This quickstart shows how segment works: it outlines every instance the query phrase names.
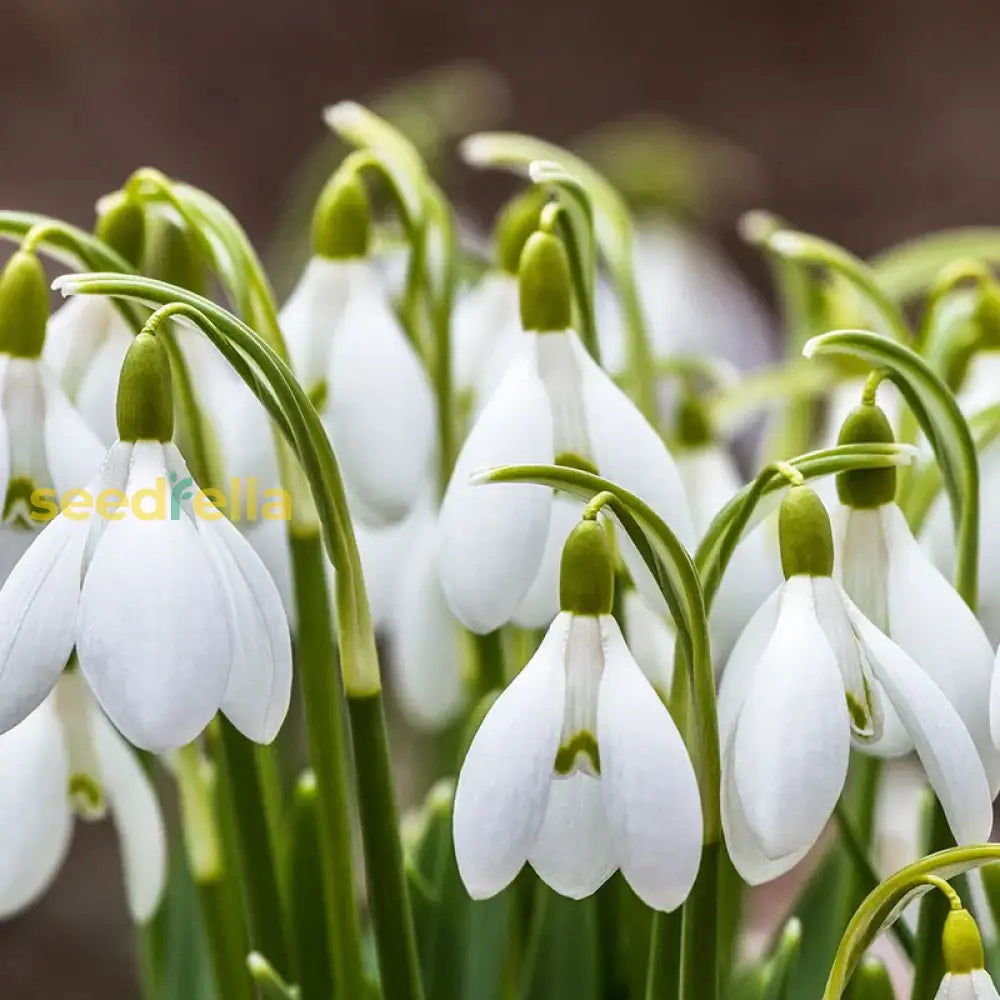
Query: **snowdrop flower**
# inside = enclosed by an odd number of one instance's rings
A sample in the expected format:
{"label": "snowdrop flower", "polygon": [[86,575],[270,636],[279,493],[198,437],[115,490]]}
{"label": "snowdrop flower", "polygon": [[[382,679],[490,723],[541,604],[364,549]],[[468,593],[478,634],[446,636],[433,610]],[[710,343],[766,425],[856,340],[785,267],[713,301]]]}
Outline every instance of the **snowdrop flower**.
{"label": "snowdrop flower", "polygon": [[[570,324],[570,290],[567,257],[557,237],[539,231],[530,238],[521,256],[520,294],[523,336],[500,384],[480,414],[461,451],[443,501],[440,522],[439,564],[444,591],[455,616],[470,630],[486,634],[510,620],[527,627],[544,627],[556,613],[559,555],[564,540],[579,516],[580,505],[534,486],[508,484],[476,486],[469,479],[476,471],[508,463],[553,463],[593,469],[645,499],[688,545],[694,540],[691,521],[678,472],[662,440],[635,407],[588,355]],[[664,606],[650,574],[627,539],[622,540],[622,554],[638,585],[657,608]]]}
{"label": "snowdrop flower", "polygon": [[367,198],[357,176],[336,174],[317,204],[313,234],[315,253],[280,316],[295,373],[315,401],[338,456],[352,512],[364,523],[376,525],[399,521],[413,505],[431,465],[435,443],[434,394],[420,358],[395,315],[369,256],[370,215]]}
{"label": "snowdrop flower", "polygon": [[[979,453],[980,497],[979,553],[981,567],[994,567],[1000,562],[1000,509],[993,500],[1000,491],[1000,440],[993,439]],[[968,372],[957,397],[963,412],[970,417],[1000,402],[1000,350],[992,349],[977,352],[970,361]],[[947,497],[941,494],[928,514],[921,538],[935,564],[946,575],[953,575],[956,559],[954,533]],[[1000,647],[1000,573],[983,571],[980,575],[977,612],[993,647]]]}
{"label": "snowdrop flower", "polygon": [[43,269],[35,254],[20,250],[10,258],[0,278],[0,495],[3,499],[0,538],[0,580],[5,578],[41,528],[33,502],[39,490],[51,491],[59,495],[88,481],[105,450],[73,406],[41,357],[48,314],[48,289]]}
{"label": "snowdrop flower", "polygon": [[520,257],[526,242],[537,227],[544,196],[538,188],[531,187],[510,201],[501,212],[495,227],[497,267],[489,271],[459,298],[455,308],[452,325],[454,384],[456,392],[467,395],[478,404],[489,398],[507,367],[521,340],[522,333],[519,310],[518,271]]}
{"label": "snowdrop flower", "polygon": [[[746,369],[765,363],[773,354],[772,324],[761,302],[745,280],[722,255],[694,232],[662,218],[643,222],[637,227],[635,254],[637,284],[648,326],[654,355],[659,358],[686,354],[721,356]],[[602,301],[604,322],[598,324],[602,356],[609,371],[617,375],[624,367],[624,321],[619,304],[610,296]]]}
{"label": "snowdrop flower", "polygon": [[834,553],[830,521],[817,495],[805,486],[790,488],[778,513],[784,584],[752,618],[734,648],[723,675],[719,701],[720,741],[722,749],[722,820],[728,848],[738,872],[752,885],[773,879],[795,865],[818,839],[843,789],[851,746],[874,755],[896,755],[915,748],[958,843],[978,843],[987,839],[993,822],[990,790],[977,750],[959,715],[934,681],[897,645],[866,618],[832,577]]}
{"label": "snowdrop flower", "polygon": [[[754,612],[782,581],[776,534],[773,523],[769,521],[749,528],[737,547],[712,603],[710,622],[713,654],[717,667],[721,667],[743,629]],[[677,423],[679,442],[675,452],[675,459],[691,508],[696,536],[701,540],[718,513],[744,485],[731,454],[712,434],[702,409],[688,399],[682,400]]]}
{"label": "snowdrop flower", "polygon": [[27,907],[43,894],[54,879],[68,851],[75,817],[95,821],[109,815],[117,828],[121,848],[128,905],[133,919],[140,924],[152,917],[163,893],[167,867],[165,826],[154,788],[136,755],[100,712],[78,671],[71,669],[62,676],[51,695],[15,727],[0,736],[0,855],[0,918],[10,917]]}
{"label": "snowdrop flower", "polygon": [[698,788],[687,751],[673,720],[629,652],[611,612],[614,568],[603,525],[585,520],[574,529],[564,548],[560,585],[561,609],[534,656],[491,707],[473,740],[460,773],[455,794],[453,828],[457,863],[464,883],[472,898],[488,898],[509,885],[527,860],[543,880],[557,892],[576,899],[592,894],[619,868],[636,894],[654,909],[669,911],[682,904],[694,882],[701,856],[702,818]]}
{"label": "snowdrop flower", "polygon": [[252,548],[195,485],[172,439],[173,417],[169,366],[163,345],[149,332],[140,334],[131,345],[118,391],[119,440],[111,447],[100,470],[79,481],[88,484],[60,513],[51,502],[52,519],[13,571],[0,592],[0,733],[13,727],[41,703],[57,681],[75,647],[82,672],[104,712],[129,742],[152,751],[173,748],[194,740],[220,708],[250,738],[262,743],[273,740],[288,708],[292,657],[287,625],[276,588]]}
{"label": "snowdrop flower", "polygon": [[[929,676],[958,712],[976,745],[993,792],[1000,788],[1000,757],[990,736],[990,691],[994,658],[993,649],[979,621],[914,538],[896,501],[896,469],[889,467],[883,469],[850,471],[835,477],[839,501],[836,519],[837,578],[860,612],[904,651]],[[862,403],[847,416],[838,439],[840,444],[895,441],[887,415],[873,403]],[[1000,720],[1000,687],[994,712]],[[902,730],[895,735],[908,742]]]}
{"label": "snowdrop flower", "polygon": [[965,908],[953,908],[946,918],[942,941],[946,972],[934,1000],[1000,1000],[1000,994],[986,969],[981,937],[974,919]]}

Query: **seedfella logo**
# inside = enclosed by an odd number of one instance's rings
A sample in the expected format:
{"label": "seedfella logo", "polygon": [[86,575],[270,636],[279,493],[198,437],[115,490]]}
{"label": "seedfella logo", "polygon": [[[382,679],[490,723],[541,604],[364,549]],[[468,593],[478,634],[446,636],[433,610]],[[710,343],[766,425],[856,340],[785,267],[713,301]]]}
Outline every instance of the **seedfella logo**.
{"label": "seedfella logo", "polygon": [[233,522],[267,520],[291,520],[291,494],[280,488],[259,489],[257,480],[253,477],[230,479],[228,491],[217,489],[199,489],[190,476],[179,478],[176,472],[171,472],[168,479],[158,476],[152,486],[136,490],[128,495],[124,490],[110,488],[93,494],[84,489],[64,491],[60,496],[55,489],[35,489],[30,492],[30,519],[37,523],[48,523],[61,513],[70,520],[86,520],[94,515],[110,521],[123,519],[130,514],[140,520],[179,520],[184,512],[199,519],[216,520],[227,517]]}

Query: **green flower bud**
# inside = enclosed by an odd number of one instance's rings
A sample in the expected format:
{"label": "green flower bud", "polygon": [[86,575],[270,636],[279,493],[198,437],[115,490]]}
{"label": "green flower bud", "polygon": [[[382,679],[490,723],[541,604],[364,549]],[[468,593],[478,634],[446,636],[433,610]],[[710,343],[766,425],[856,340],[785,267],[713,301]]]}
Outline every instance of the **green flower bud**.
{"label": "green flower bud", "polygon": [[564,331],[571,326],[571,283],[568,258],[562,242],[554,235],[537,230],[526,242],[520,258],[519,277],[520,311],[522,327],[527,331],[541,332]]}
{"label": "green flower bud", "polygon": [[49,314],[49,297],[48,284],[42,264],[33,252],[19,250],[12,255],[0,276],[0,351],[17,357],[32,359],[39,357],[42,351]]}
{"label": "green flower bud", "polygon": [[132,342],[122,365],[117,397],[117,419],[119,438],[126,442],[149,440],[164,442],[171,440],[173,433],[174,414],[170,365],[166,349],[156,335],[142,331]]}
{"label": "green flower bud", "polygon": [[799,575],[819,577],[832,575],[834,560],[834,551],[830,521],[823,503],[812,489],[806,486],[792,486],[786,493],[779,510],[779,540],[782,568],[786,579]]}
{"label": "green flower bud", "polygon": [[980,347],[984,349],[995,349],[1000,348],[1000,286],[994,280],[982,284],[975,312],[975,319],[979,332]]}
{"label": "green flower bud", "polygon": [[710,444],[714,439],[711,423],[705,407],[691,392],[685,392],[681,397],[676,410],[676,434],[677,444],[683,448],[693,449]]}
{"label": "green flower bud", "polygon": [[[852,470],[836,475],[837,496],[844,505],[857,509],[871,509],[893,502],[896,494],[897,474],[894,465],[882,468]],[[838,438],[838,445],[865,443],[893,443],[895,438],[891,425],[883,410],[875,404],[863,403],[849,413],[842,426]]]}
{"label": "green flower bud", "polygon": [[614,561],[604,528],[597,520],[583,519],[571,532],[563,548],[560,571],[560,606],[563,611],[579,615],[610,615],[613,606],[614,586]]}
{"label": "green flower bud", "polygon": [[155,213],[150,216],[146,229],[145,270],[149,276],[199,294],[204,292],[206,285],[206,266],[201,254],[186,226],[163,213]]}
{"label": "green flower bud", "polygon": [[330,178],[319,197],[313,216],[312,241],[314,254],[327,259],[344,259],[364,257],[368,255],[371,237],[371,211],[367,195],[361,181],[353,171],[345,173],[338,171]]}
{"label": "green flower bud", "polygon": [[947,972],[954,974],[965,974],[984,968],[984,953],[980,933],[975,920],[966,909],[950,910],[945,922],[942,938],[942,948]]}
{"label": "green flower bud", "polygon": [[544,192],[536,187],[532,187],[513,198],[503,207],[497,217],[494,228],[494,235],[498,265],[504,271],[514,276],[518,274],[521,255],[527,240],[538,228],[541,212],[546,200]]}
{"label": "green flower bud", "polygon": [[895,1000],[895,993],[887,969],[881,960],[872,956],[868,956],[861,963],[852,977],[850,995],[851,1000]]}
{"label": "green flower bud", "polygon": [[142,259],[146,234],[145,213],[141,204],[123,195],[110,202],[98,218],[94,234],[133,266],[138,268]]}

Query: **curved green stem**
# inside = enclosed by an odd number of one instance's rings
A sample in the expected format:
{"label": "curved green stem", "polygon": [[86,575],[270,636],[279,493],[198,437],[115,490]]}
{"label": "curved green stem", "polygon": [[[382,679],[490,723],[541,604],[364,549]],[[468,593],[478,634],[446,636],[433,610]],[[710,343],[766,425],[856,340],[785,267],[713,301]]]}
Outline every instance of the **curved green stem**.
{"label": "curved green stem", "polygon": [[[376,752],[386,733],[381,713],[381,684],[375,641],[355,536],[337,463],[318,414],[284,362],[267,343],[246,324],[206,298],[165,283],[117,275],[87,275],[63,279],[61,287],[72,292],[134,297],[159,305],[177,301],[187,307],[190,316],[217,346],[226,344],[244,354],[270,388],[275,401],[283,410],[292,448],[300,462],[319,514],[324,540],[336,570],[334,583],[338,622],[338,642],[345,689],[350,702],[361,701],[378,707],[369,711],[367,727],[351,727],[359,785],[375,802],[394,802],[393,782],[387,754]],[[362,830],[370,880],[369,889],[381,905],[374,913],[382,979],[419,984],[412,926],[403,934],[392,932],[395,921],[409,925],[411,918],[400,850],[391,851],[385,846],[398,836],[398,829],[385,827],[393,813],[386,808],[362,810]],[[303,670],[329,669],[324,664],[303,664]],[[418,997],[419,992],[397,994],[390,999]]]}
{"label": "curved green stem", "polygon": [[903,344],[911,340],[911,334],[907,323],[896,302],[881,287],[874,272],[860,259],[833,243],[805,233],[784,229],[780,229],[767,236],[764,241],[767,248],[779,256],[802,264],[827,267],[843,276],[862,293],[882,317],[893,337]]}
{"label": "curved green stem", "polygon": [[896,385],[914,414],[933,449],[947,487],[957,531],[956,588],[969,606],[975,610],[977,603],[979,528],[979,471],[975,445],[969,427],[953,395],[942,380],[921,357],[904,345],[867,331],[837,331],[814,338],[805,347],[803,353],[808,357],[836,354],[844,354],[859,358],[886,370],[886,377]]}

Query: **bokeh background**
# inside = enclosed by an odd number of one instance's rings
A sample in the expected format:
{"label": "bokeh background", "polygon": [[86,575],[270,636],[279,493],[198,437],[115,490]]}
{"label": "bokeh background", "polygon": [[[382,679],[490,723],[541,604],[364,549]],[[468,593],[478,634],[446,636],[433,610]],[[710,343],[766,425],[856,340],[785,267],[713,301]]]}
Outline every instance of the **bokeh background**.
{"label": "bokeh background", "polygon": [[[866,255],[927,229],[997,220],[1000,176],[1000,6],[992,0],[846,0],[830,5],[786,0],[563,0],[340,0],[0,0],[0,206],[46,212],[89,226],[96,196],[115,188],[136,166],[151,165],[208,189],[230,204],[261,248],[272,246],[301,165],[324,137],[320,109],[345,96],[367,101],[404,79],[455,60],[475,60],[493,69],[506,83],[506,94],[489,90],[489,111],[477,125],[514,128],[564,142],[622,116],[655,112],[723,138],[720,176],[698,206],[714,233],[766,295],[766,270],[735,236],[734,222],[743,209],[760,205]],[[126,920],[114,840],[108,829],[79,827],[70,863],[40,907],[0,927],[0,996],[12,1000],[132,998],[131,931]],[[449,163],[448,188],[482,220],[491,214],[503,189]]]}

